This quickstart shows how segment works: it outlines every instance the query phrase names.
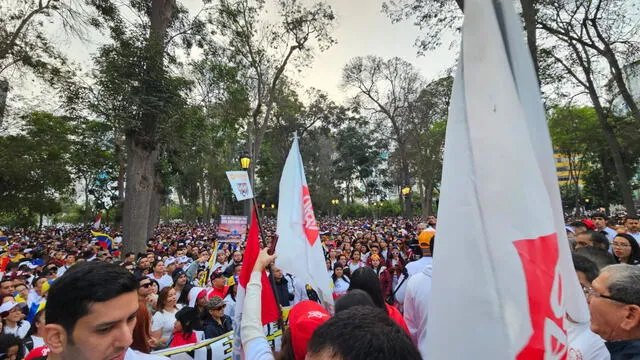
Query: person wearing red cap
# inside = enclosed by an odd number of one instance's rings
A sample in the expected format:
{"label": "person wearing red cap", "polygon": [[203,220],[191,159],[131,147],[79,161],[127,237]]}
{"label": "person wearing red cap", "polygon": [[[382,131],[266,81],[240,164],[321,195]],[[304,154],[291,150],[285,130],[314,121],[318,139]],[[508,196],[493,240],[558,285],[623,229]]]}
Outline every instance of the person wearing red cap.
{"label": "person wearing red cap", "polygon": [[287,359],[304,360],[307,353],[307,344],[316,329],[330,318],[329,313],[321,305],[314,301],[306,300],[297,304],[290,310],[289,317],[289,327],[285,332],[283,336],[281,352],[281,357]]}

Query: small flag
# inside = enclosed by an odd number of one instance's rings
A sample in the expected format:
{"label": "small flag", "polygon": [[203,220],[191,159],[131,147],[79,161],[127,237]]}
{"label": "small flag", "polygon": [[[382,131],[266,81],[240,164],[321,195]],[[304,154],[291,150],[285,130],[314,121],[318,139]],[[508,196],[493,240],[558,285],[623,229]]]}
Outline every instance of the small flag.
{"label": "small flag", "polygon": [[99,245],[104,249],[108,251],[111,251],[113,242],[113,240],[109,235],[102,233],[92,231],[92,236],[97,240]]}
{"label": "small flag", "polygon": [[95,221],[94,220],[93,228],[94,230],[98,230],[100,227],[101,223],[102,213],[100,212],[97,217]]}
{"label": "small flag", "polygon": [[333,298],[331,290],[332,281],[327,272],[322,243],[319,236],[319,227],[314,214],[311,198],[305,175],[297,137],[295,137],[290,151],[285,163],[279,186],[279,204],[277,222],[277,234],[279,238],[275,251],[277,255],[276,264],[283,272],[293,274],[304,283],[312,286],[318,293],[322,303],[331,313],[333,306]]}
{"label": "small flag", "polygon": [[[241,341],[240,334],[240,326],[242,318],[242,312],[246,288],[249,281],[260,251],[259,238],[259,227],[255,207],[252,212],[252,219],[248,235],[239,281],[239,285],[236,297],[236,305],[233,350],[233,358],[238,359],[242,357]],[[276,302],[274,293],[265,271],[263,271],[261,279],[262,286],[261,301],[261,308],[262,312],[261,316],[262,324],[265,325],[278,320],[280,315],[278,304]]]}
{"label": "small flag", "polygon": [[[441,240],[435,248],[427,332],[418,342],[421,353],[431,359],[465,360],[470,359],[567,359],[566,314],[581,324],[589,321],[587,305],[573,269],[563,219],[551,145],[538,85],[529,53],[523,42],[522,26],[510,0],[466,0],[462,37],[462,48],[455,81],[447,125],[438,222],[438,236]],[[470,219],[463,228],[459,226],[459,218]]]}

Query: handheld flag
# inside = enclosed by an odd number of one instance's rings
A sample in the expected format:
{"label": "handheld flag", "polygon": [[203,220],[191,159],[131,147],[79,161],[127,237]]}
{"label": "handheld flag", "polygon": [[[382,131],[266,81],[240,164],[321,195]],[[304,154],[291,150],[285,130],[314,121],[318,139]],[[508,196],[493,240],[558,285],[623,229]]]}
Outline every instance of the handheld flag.
{"label": "handheld flag", "polygon": [[302,159],[299,150],[298,140],[295,136],[292,146],[285,163],[279,187],[279,204],[277,222],[277,234],[279,238],[275,252],[278,256],[276,260],[277,266],[287,273],[291,273],[316,290],[324,306],[331,312],[333,307],[333,301],[331,289],[332,282],[327,272],[322,244],[319,238],[319,228],[316,221],[304,171]]}
{"label": "handheld flag", "polygon": [[93,228],[94,230],[98,230],[100,228],[101,222],[102,213],[100,212],[97,217],[95,221],[94,220]]}
{"label": "handheld flag", "polygon": [[[447,128],[438,224],[438,243],[434,253],[432,290],[429,300],[429,317],[425,339],[419,339],[421,353],[433,359],[567,359],[566,314],[579,323],[589,321],[587,306],[572,266],[563,220],[550,140],[538,85],[530,56],[523,42],[520,22],[511,2],[504,0],[466,0],[462,49],[453,91]],[[468,219],[467,227],[459,227],[459,218]]]}
{"label": "handheld flag", "polygon": [[92,231],[92,236],[98,241],[98,245],[99,245],[104,249],[108,251],[111,251],[113,242],[113,239],[108,235],[104,233],[101,233]]}
{"label": "handheld flag", "polygon": [[[233,359],[241,358],[241,347],[240,326],[242,318],[242,312],[246,288],[249,281],[260,251],[259,238],[259,224],[257,218],[255,207],[252,212],[252,219],[248,234],[246,246],[243,258],[243,262],[239,279],[239,285],[236,297],[236,304],[234,333],[233,350]],[[262,324],[264,325],[278,320],[280,315],[278,304],[276,302],[274,293],[265,271],[263,271],[261,278],[262,289],[261,296],[261,316]]]}

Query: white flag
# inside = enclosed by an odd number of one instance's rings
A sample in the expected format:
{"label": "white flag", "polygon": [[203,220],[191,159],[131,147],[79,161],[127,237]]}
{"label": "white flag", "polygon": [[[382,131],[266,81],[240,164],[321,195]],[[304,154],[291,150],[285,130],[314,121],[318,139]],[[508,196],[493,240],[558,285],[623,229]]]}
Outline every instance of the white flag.
{"label": "white flag", "polygon": [[287,273],[291,273],[316,290],[324,306],[332,312],[333,302],[331,287],[331,280],[327,271],[322,245],[319,236],[319,227],[316,221],[304,171],[302,159],[299,150],[298,140],[296,136],[286,160],[279,186],[279,202],[277,224],[278,241],[275,252],[277,254],[276,265]]}
{"label": "white flag", "polygon": [[436,246],[433,267],[433,278],[426,338],[426,355],[431,359],[465,360],[470,359],[565,359],[567,355],[566,312],[577,322],[589,321],[587,306],[572,265],[563,220],[550,140],[532,61],[523,41],[522,27],[511,2],[504,0],[466,0],[462,50],[454,86],[447,128]]}

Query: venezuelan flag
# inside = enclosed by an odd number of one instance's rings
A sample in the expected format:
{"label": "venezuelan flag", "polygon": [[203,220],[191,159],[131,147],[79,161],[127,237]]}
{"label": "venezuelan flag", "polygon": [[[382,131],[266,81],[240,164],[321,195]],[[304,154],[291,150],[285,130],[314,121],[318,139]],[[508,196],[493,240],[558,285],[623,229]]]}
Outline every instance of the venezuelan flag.
{"label": "venezuelan flag", "polygon": [[104,249],[110,251],[111,251],[113,242],[113,240],[109,235],[102,233],[92,231],[92,236],[97,240],[99,245]]}

